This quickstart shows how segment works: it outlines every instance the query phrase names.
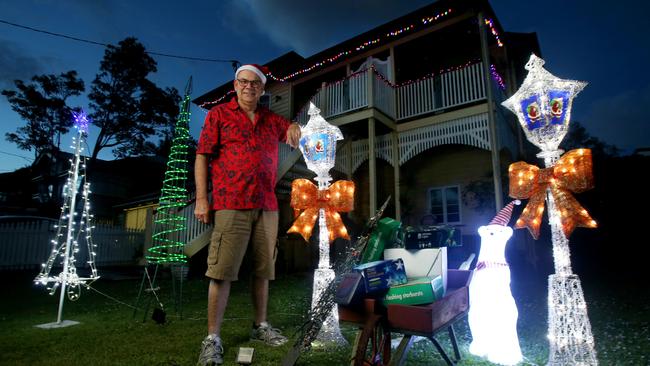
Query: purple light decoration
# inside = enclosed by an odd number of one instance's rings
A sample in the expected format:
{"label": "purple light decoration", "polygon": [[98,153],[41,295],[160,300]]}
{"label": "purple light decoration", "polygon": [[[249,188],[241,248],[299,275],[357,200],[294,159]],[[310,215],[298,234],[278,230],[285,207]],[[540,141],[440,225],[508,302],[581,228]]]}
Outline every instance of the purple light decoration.
{"label": "purple light decoration", "polygon": [[499,73],[497,71],[494,65],[490,65],[490,69],[492,76],[492,77],[497,84],[501,90],[505,90],[505,85],[503,79]]}
{"label": "purple light decoration", "polygon": [[72,111],[72,113],[74,120],[75,127],[80,131],[84,133],[88,133],[88,125],[90,120],[89,119],[83,109],[78,112]]}

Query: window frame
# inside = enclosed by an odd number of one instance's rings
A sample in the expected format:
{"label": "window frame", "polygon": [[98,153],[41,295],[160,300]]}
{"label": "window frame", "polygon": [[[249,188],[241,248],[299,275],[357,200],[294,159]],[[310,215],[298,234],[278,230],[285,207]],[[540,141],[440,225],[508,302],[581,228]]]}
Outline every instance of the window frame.
{"label": "window frame", "polygon": [[[443,222],[438,222],[438,224],[459,225],[463,223],[462,210],[462,201],[460,195],[461,194],[460,185],[449,185],[445,186],[429,187],[427,190],[427,213],[433,215],[437,218],[437,215],[432,212],[432,191],[440,191],[441,195],[443,212],[442,214],[443,218]],[[458,220],[459,221],[449,221],[448,216],[448,206],[446,190],[450,188],[454,188],[457,192]]]}

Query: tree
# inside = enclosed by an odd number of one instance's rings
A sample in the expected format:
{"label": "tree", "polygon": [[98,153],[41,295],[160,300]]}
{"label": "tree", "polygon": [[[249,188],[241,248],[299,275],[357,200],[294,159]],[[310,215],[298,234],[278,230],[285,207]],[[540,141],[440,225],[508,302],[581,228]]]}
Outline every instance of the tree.
{"label": "tree", "polygon": [[572,121],[569,127],[569,129],[565,138],[559,146],[566,151],[578,148],[588,148],[592,150],[592,154],[596,158],[612,157],[620,155],[620,149],[614,145],[607,144],[596,137],[590,135],[582,124],[577,121]]}
{"label": "tree", "polygon": [[6,133],[6,139],[11,142],[17,144],[20,149],[35,152],[35,156],[45,150],[59,148],[62,135],[67,133],[72,125],[71,112],[72,108],[67,105],[67,98],[80,95],[85,89],[83,80],[77,78],[77,71],[69,71],[58,75],[38,75],[31,78],[32,83],[26,84],[21,80],[15,80],[16,90],[3,90],[2,95],[6,96],[12,108],[16,112],[28,123],[24,126],[18,128],[14,133]]}
{"label": "tree", "polygon": [[108,45],[100,65],[100,71],[92,83],[91,93],[89,95],[92,123],[100,129],[91,157],[95,159],[100,151],[105,148],[113,148],[113,156],[120,157],[145,154],[147,152],[148,140],[154,136],[173,126],[177,115],[180,96],[175,88],[160,89],[146,77],[157,70],[156,61],[147,54],[143,45],[134,38],[130,37],[121,41],[117,46]]}

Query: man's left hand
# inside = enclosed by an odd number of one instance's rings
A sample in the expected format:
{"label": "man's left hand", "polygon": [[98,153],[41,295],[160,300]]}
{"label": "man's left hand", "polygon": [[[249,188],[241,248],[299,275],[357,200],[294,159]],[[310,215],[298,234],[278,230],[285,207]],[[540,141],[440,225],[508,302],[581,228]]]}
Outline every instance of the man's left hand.
{"label": "man's left hand", "polygon": [[297,123],[292,123],[289,127],[287,131],[287,134],[286,143],[290,145],[291,147],[296,148],[298,147],[299,141],[301,136],[301,132],[300,127]]}

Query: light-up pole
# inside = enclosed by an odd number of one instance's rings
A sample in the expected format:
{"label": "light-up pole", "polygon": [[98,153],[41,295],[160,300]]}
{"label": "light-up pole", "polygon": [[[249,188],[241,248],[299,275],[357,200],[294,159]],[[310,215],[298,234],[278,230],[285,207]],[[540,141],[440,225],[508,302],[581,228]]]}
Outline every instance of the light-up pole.
{"label": "light-up pole", "polygon": [[[92,240],[92,229],[89,198],[90,192],[90,184],[85,181],[86,176],[85,165],[82,160],[83,143],[87,134],[89,121],[85,113],[82,111],[78,113],[73,112],[77,134],[73,141],[74,154],[66,183],[63,189],[64,200],[58,224],[56,237],[51,240],[52,249],[46,263],[43,263],[40,273],[34,280],[35,284],[46,285],[52,296],[60,286],[60,296],[56,323],[42,324],[38,327],[47,328],[59,327],[76,324],[74,321],[61,321],[66,293],[71,300],[79,299],[81,285],[94,281],[99,278],[95,264],[96,246]],[[79,252],[79,240],[86,241],[88,258],[86,263],[90,269],[89,277],[81,277],[77,275],[76,256]],[[76,209],[80,183],[84,182],[82,194],[83,208],[79,218]],[[51,272],[58,258],[64,267],[58,276],[53,276]]]}
{"label": "light-up pole", "polygon": [[[310,103],[309,113],[310,117],[308,122],[301,130],[300,148],[308,168],[317,174],[314,179],[318,182],[317,193],[312,183],[304,179],[295,180],[292,184],[292,208],[305,210],[298,218],[289,232],[298,232],[308,241],[314,221],[318,218],[319,230],[319,262],[314,274],[314,280],[312,300],[312,312],[317,304],[322,292],[335,278],[335,274],[330,265],[330,242],[337,237],[349,238],[346,230],[337,211],[348,211],[352,208],[354,187],[353,182],[339,181],[330,186],[332,178],[328,172],[335,166],[336,141],[344,139],[339,128],[330,124],[320,115],[320,111],[314,104]],[[330,314],[320,330],[316,343],[341,344],[347,343],[340,332],[337,306],[333,306]],[[351,205],[339,204],[345,202]]]}
{"label": "light-up pole", "polygon": [[538,238],[545,201],[548,206],[549,223],[551,228],[555,273],[548,277],[548,336],[550,344],[548,365],[598,365],[596,353],[584,296],[579,278],[572,272],[568,237],[576,226],[595,228],[596,223],[574,198],[571,192],[578,193],[593,187],[591,152],[587,149],[575,149],[563,155],[559,145],[569,129],[571,108],[574,97],[586,86],[585,82],[557,78],[543,68],[544,61],[533,54],[525,67],[529,72],[518,92],[501,104],[516,114],[528,140],[542,150],[537,156],[544,160],[545,170],[522,162],[512,164],[509,169],[510,195],[514,198],[530,200],[516,223],[517,228],[528,227],[534,237]]}

